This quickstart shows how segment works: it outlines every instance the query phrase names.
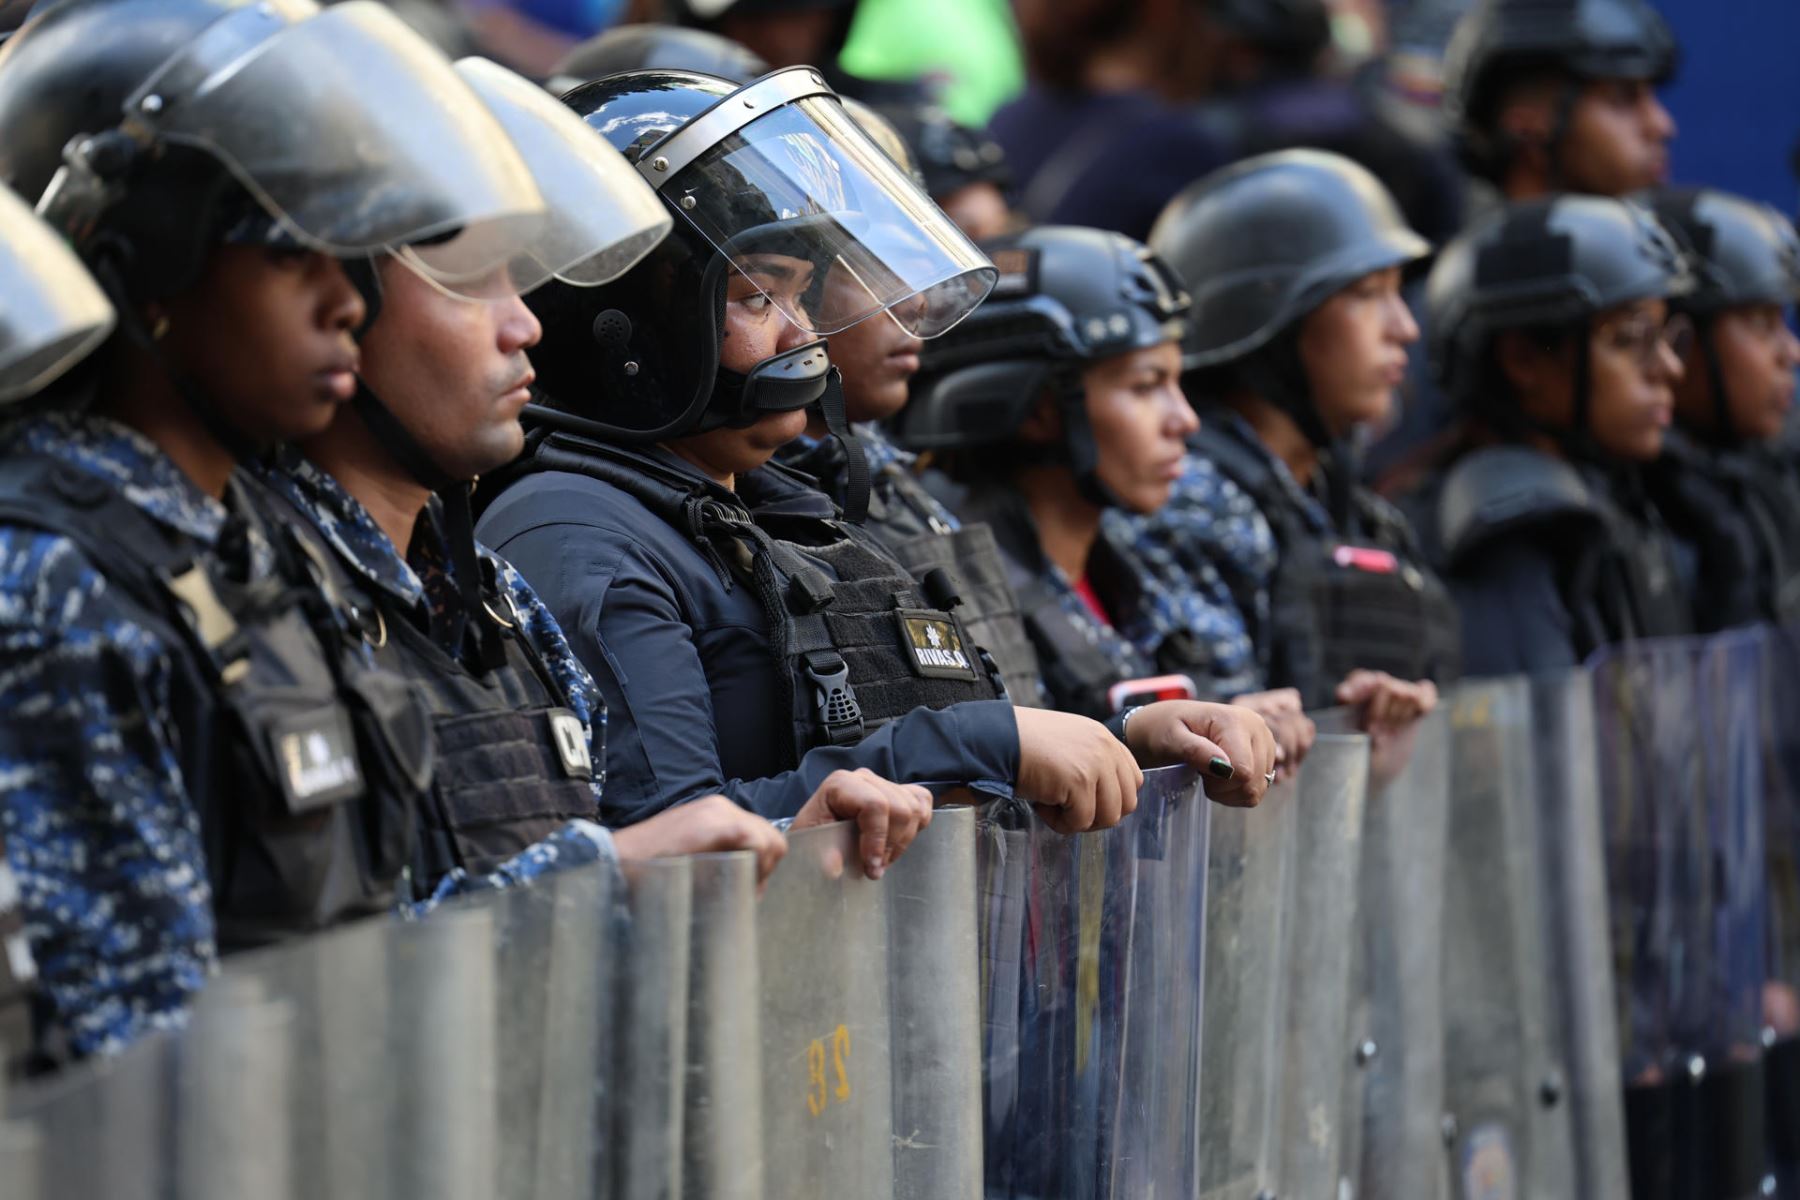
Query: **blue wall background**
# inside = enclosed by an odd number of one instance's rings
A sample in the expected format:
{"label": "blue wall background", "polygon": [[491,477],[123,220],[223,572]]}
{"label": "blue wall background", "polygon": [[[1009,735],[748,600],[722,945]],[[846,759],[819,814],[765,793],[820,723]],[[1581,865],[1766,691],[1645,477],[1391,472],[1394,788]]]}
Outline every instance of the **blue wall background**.
{"label": "blue wall background", "polygon": [[1656,0],[1678,38],[1684,58],[1677,79],[1664,93],[1665,102],[1680,125],[1672,150],[1672,176],[1677,183],[1705,183],[1766,200],[1792,215],[1800,205],[1800,189],[1789,161],[1800,132],[1800,0]]}

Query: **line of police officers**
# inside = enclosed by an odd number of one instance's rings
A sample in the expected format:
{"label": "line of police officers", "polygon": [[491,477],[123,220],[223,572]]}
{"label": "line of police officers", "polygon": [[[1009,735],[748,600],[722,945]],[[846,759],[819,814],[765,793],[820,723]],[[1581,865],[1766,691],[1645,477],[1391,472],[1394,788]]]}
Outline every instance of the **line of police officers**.
{"label": "line of police officers", "polygon": [[[0,48],[0,175],[43,219],[6,198],[0,380],[12,405],[0,465],[0,829],[19,898],[13,974],[31,974],[25,1030],[8,1047],[43,1064],[116,1048],[174,1022],[223,952],[597,858],[749,847],[773,869],[783,821],[858,820],[875,877],[949,795],[1021,798],[1067,832],[1110,825],[1133,808],[1141,764],[1191,763],[1220,802],[1251,805],[1312,740],[1304,708],[1348,703],[1378,741],[1420,717],[1451,677],[1571,665],[1611,641],[1795,614],[1800,496],[1781,436],[1800,350],[1784,320],[1800,286],[1800,246],[1784,217],[1717,191],[1659,195],[1652,210],[1596,194],[1652,184],[1671,127],[1649,88],[1673,68],[1667,32],[1640,0],[1481,4],[1453,44],[1454,96],[1471,157],[1507,195],[1435,256],[1417,314],[1402,299],[1432,254],[1367,168],[1324,151],[1276,151],[1225,168],[1170,201],[1146,246],[1120,234],[1052,225],[973,245],[920,188],[919,150],[804,66],[774,72],[697,34],[613,33],[563,63],[561,102],[488,62],[448,63],[370,1],[56,0]],[[1422,336],[1446,421],[1392,505],[1363,483],[1360,441],[1385,422]],[[938,187],[993,186],[991,156],[967,138],[964,171]]]}

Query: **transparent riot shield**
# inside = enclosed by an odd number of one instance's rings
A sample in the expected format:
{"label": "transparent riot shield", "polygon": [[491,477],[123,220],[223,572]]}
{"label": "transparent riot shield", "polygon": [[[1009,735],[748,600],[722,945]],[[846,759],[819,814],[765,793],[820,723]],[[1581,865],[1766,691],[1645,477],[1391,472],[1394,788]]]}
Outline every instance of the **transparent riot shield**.
{"label": "transparent riot shield", "polygon": [[625,866],[628,917],[622,935],[623,949],[614,1004],[612,1051],[618,1075],[630,1092],[615,1102],[610,1143],[612,1194],[620,1200],[665,1200],[682,1194],[683,1138],[690,982],[689,975],[692,916],[693,859],[659,859]]}
{"label": "transparent riot shield", "polygon": [[1337,1190],[1340,1171],[1342,1099],[1346,1074],[1352,1068],[1351,993],[1357,922],[1358,877],[1369,771],[1369,739],[1363,736],[1323,736],[1317,740],[1300,769],[1295,856],[1289,905],[1292,916],[1286,977],[1291,980],[1283,1054],[1279,1182],[1282,1195],[1331,1197]]}
{"label": "transparent riot shield", "polygon": [[687,1019],[687,1069],[683,1100],[681,1193],[697,1200],[763,1200],[762,1071],[758,1008],[753,1000],[761,990],[757,948],[756,863],[752,854],[740,853],[702,855],[691,860],[691,918]]}
{"label": "transparent riot shield", "polygon": [[1288,903],[1299,803],[1299,784],[1291,779],[1272,788],[1256,810],[1217,808],[1212,815],[1207,873],[1204,1012],[1201,1077],[1201,1196],[1207,1200],[1246,1200],[1276,1193],[1275,1172],[1279,1169],[1278,1128],[1286,1010]]}
{"label": "transparent riot shield", "polygon": [[975,840],[976,809],[968,807],[943,808],[884,877],[889,938],[894,1174],[893,1200],[980,1200],[982,1192],[981,1041]]}
{"label": "transparent riot shield", "polygon": [[1769,897],[1769,977],[1763,1000],[1764,1035],[1767,1046],[1767,1121],[1770,1157],[1781,1182],[1780,1196],[1800,1195],[1800,625],[1768,631],[1769,697],[1764,729],[1768,741],[1765,816],[1765,836]]}
{"label": "transparent riot shield", "polygon": [[[1359,884],[1357,956],[1353,963],[1351,1018],[1352,1064],[1344,1089],[1339,1195],[1343,1198],[1405,1196],[1436,1200],[1447,1194],[1442,1151],[1443,1086],[1442,921],[1450,772],[1450,726],[1442,706],[1409,729],[1371,746],[1369,791],[1365,811]],[[1343,713],[1320,717],[1320,731],[1352,727]]]}
{"label": "transparent riot shield", "polygon": [[884,884],[868,880],[856,869],[855,826],[837,824],[790,834],[788,853],[768,884],[757,913],[761,1006],[761,1042],[765,1193],[769,1198],[850,1194],[885,1197],[893,1191],[892,1104],[889,1029],[889,961]]}
{"label": "transparent riot shield", "polygon": [[1613,956],[1633,1196],[1728,1200],[1760,1194],[1764,1178],[1762,1005],[1766,970],[1766,875],[1762,834],[1766,647],[1759,632],[1642,642],[1601,652],[1591,662],[1607,845]]}
{"label": "transparent riot shield", "polygon": [[188,1028],[174,1043],[175,1104],[170,1114],[176,1163],[176,1195],[197,1200],[235,1200],[246,1195],[285,1200],[292,1195],[289,1154],[290,1079],[295,1027],[293,1003],[272,998],[254,977],[227,977],[217,981],[197,999]]}
{"label": "transparent riot shield", "polygon": [[8,1124],[30,1127],[36,1144],[34,1167],[40,1197],[117,1197],[121,1200],[155,1200],[175,1194],[175,1150],[168,1114],[173,1110],[176,1088],[171,1036],[159,1034],[145,1037],[114,1058],[77,1065],[45,1079],[22,1084],[7,1093]]}
{"label": "transparent riot shield", "polygon": [[1550,1118],[1562,1112],[1574,1156],[1574,1195],[1601,1200],[1624,1200],[1629,1193],[1619,1075],[1618,1041],[1608,943],[1607,890],[1592,690],[1587,672],[1576,670],[1534,677],[1531,682],[1533,743],[1540,856],[1544,866],[1546,939],[1551,951],[1550,981],[1562,1040],[1553,1049],[1565,1076],[1541,1079],[1538,1099]]}
{"label": "transparent riot shield", "polygon": [[1573,1153],[1567,1124],[1555,1110],[1567,1073],[1561,1060],[1560,1014],[1553,1003],[1554,963],[1547,938],[1546,873],[1537,826],[1535,754],[1529,683],[1522,678],[1465,682],[1452,692],[1453,759],[1448,869],[1445,886],[1445,1133],[1453,1195],[1463,1199],[1574,1195]]}
{"label": "transparent riot shield", "polygon": [[1197,1195],[1202,1165],[1201,1023],[1209,824],[1213,811],[1191,772],[1168,768],[1147,773],[1136,813],[1111,830],[1072,837],[1058,835],[1017,806],[991,806],[984,814],[979,843],[984,1090],[986,1102],[986,1197],[1026,1200]]}

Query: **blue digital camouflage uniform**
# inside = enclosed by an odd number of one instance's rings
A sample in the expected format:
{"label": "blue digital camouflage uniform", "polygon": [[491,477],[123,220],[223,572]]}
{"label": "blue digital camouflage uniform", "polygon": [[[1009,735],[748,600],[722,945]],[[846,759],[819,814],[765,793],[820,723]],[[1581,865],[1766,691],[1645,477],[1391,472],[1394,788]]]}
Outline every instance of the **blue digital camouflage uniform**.
{"label": "blue digital camouflage uniform", "polygon": [[[332,477],[297,452],[285,449],[277,456],[276,469],[263,472],[264,481],[307,517],[346,563],[353,565],[369,582],[406,605],[425,608],[433,641],[453,654],[461,644],[467,618],[448,555],[435,500],[422,516],[409,555],[404,559],[367,510]],[[477,547],[481,556],[493,564],[499,584],[517,612],[522,630],[588,730],[596,805],[601,801],[604,781],[606,708],[590,675],[573,653],[552,614],[513,566],[484,547]],[[550,871],[612,857],[611,837],[597,824],[577,821],[549,839],[520,853],[488,876],[470,877],[458,869],[439,882],[432,895],[414,906],[414,915],[423,914],[449,895],[521,883]]]}
{"label": "blue digital camouflage uniform", "polygon": [[[1254,642],[1254,631],[1266,628],[1270,617],[1270,589],[1280,553],[1272,528],[1251,497],[1201,455],[1190,453],[1165,507],[1147,516],[1111,511],[1104,520],[1105,533],[1139,577],[1144,603],[1125,622],[1125,633],[1148,655],[1176,631],[1188,631],[1201,662],[1193,672],[1203,698],[1224,699],[1267,687]],[[1222,422],[1244,453],[1266,457],[1283,486],[1291,488],[1306,519],[1322,532],[1331,530],[1327,513],[1314,497],[1305,491],[1241,418],[1226,414],[1207,419]]]}
{"label": "blue digital camouflage uniform", "polygon": [[[188,997],[203,985],[216,957],[210,892],[198,814],[189,802],[179,767],[179,732],[169,720],[175,650],[128,617],[136,609],[110,592],[104,572],[61,535],[0,525],[0,725],[0,833],[20,890],[26,935],[36,962],[47,1044],[78,1056],[117,1050],[146,1030],[179,1025]],[[27,420],[12,432],[10,452],[43,455],[109,482],[159,525],[211,548],[228,518],[227,507],[202,492],[147,438],[114,420],[57,413]]]}
{"label": "blue digital camouflage uniform", "polygon": [[[917,456],[895,445],[875,423],[865,422],[851,426],[863,450],[871,482],[871,501],[868,522],[872,527],[891,521],[898,536],[929,532],[953,532],[961,528],[960,518],[912,477]],[[783,464],[813,476],[840,507],[844,503],[845,453],[835,438],[816,439],[803,434],[782,448],[777,457]]]}

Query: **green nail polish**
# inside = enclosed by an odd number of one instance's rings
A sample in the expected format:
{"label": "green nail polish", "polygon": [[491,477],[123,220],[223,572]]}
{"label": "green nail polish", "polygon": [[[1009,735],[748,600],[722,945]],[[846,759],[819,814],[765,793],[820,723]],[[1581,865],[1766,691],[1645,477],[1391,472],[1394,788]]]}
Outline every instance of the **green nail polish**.
{"label": "green nail polish", "polygon": [[1208,762],[1208,771],[1214,777],[1222,780],[1231,778],[1233,774],[1233,766],[1229,760],[1220,756],[1215,756]]}

